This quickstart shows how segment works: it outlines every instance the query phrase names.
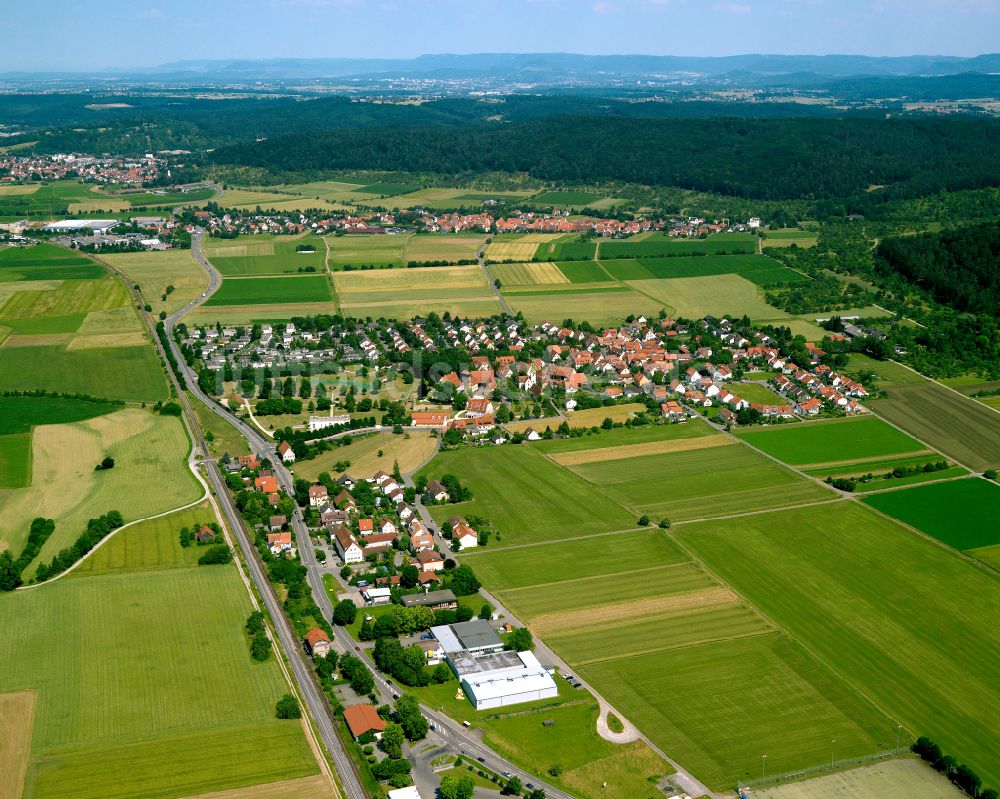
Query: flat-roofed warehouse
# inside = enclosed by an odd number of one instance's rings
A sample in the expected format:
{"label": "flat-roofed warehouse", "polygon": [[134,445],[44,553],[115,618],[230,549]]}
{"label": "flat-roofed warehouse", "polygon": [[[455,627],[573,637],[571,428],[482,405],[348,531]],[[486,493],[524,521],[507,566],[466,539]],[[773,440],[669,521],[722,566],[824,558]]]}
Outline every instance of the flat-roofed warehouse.
{"label": "flat-roofed warehouse", "polygon": [[444,650],[449,664],[460,680],[463,691],[477,710],[490,709],[555,697],[559,691],[549,671],[540,663],[532,652],[503,651],[503,642],[488,622],[477,620],[471,622],[433,627],[431,632]]}

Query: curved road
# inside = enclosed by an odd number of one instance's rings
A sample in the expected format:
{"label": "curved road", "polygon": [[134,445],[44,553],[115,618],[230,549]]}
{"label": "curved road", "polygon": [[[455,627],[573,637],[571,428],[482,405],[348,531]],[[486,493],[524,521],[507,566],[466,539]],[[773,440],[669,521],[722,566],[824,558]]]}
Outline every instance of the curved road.
{"label": "curved road", "polygon": [[[224,409],[199,389],[196,373],[185,363],[173,336],[174,326],[182,316],[205,302],[219,287],[222,279],[205,256],[201,246],[202,232],[193,235],[192,254],[209,275],[209,287],[206,292],[165,320],[170,346],[188,385],[188,390],[211,411],[238,430],[255,454],[272,462],[274,475],[285,492],[293,496],[293,477],[276,453],[274,442],[269,440],[258,430]],[[434,725],[437,736],[462,753],[478,759],[495,772],[509,772],[544,789],[549,799],[574,799],[571,795],[542,781],[536,776],[503,759],[480,741],[478,735],[438,710],[422,705],[423,712]],[[289,660],[296,666],[300,665],[309,672],[300,677],[296,668],[296,677],[309,706],[351,798],[365,796],[353,767],[332,727],[330,709],[321,694],[311,702],[307,687],[319,694],[310,665],[305,665],[301,646],[288,629],[291,642],[281,641]],[[298,508],[291,521],[296,536],[301,562],[307,569],[307,578],[317,605],[327,618],[332,618],[333,606],[322,580],[321,564],[317,561],[310,534]],[[221,484],[213,483],[232,526],[240,535],[240,544],[261,594],[273,600],[272,589],[257,558],[257,553],[247,538],[244,528],[205,444],[200,441],[210,472]],[[377,670],[365,650],[361,649],[344,629],[334,625],[335,639],[343,650],[363,659],[371,670],[380,693],[388,697],[397,695],[400,691]],[[268,602],[268,609],[277,626],[279,617],[283,628],[289,627],[279,604],[273,610]]]}

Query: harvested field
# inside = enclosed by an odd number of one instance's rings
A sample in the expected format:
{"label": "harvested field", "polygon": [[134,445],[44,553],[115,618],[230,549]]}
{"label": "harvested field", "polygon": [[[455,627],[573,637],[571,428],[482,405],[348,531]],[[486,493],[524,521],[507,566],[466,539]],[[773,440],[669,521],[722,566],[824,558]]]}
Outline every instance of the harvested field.
{"label": "harvested field", "polygon": [[921,382],[910,385],[898,385],[889,389],[889,398],[870,402],[874,411],[912,435],[939,450],[958,463],[978,472],[1000,467],[1000,414],[981,403],[931,381],[915,378]]}
{"label": "harvested field", "polygon": [[576,632],[582,629],[637,620],[647,620],[651,617],[660,617],[679,612],[736,604],[736,595],[728,588],[714,587],[667,596],[623,602],[610,605],[604,604],[579,611],[553,613],[536,616],[528,624],[536,634],[544,637]]}
{"label": "harvested field", "polygon": [[607,289],[595,288],[591,290],[556,290],[517,294],[502,292],[513,312],[522,312],[529,323],[555,320],[560,321],[568,317],[580,320],[586,320],[596,325],[620,325],[629,314],[644,314],[652,317],[661,309],[668,306],[644,293],[616,285]]}
{"label": "harvested field", "polygon": [[489,271],[494,278],[500,280],[502,285],[530,285],[570,283],[569,279],[555,264],[538,262],[534,263],[508,264],[494,264],[489,266]]}
{"label": "harvested field", "polygon": [[453,234],[420,234],[408,238],[403,254],[403,259],[408,262],[449,261],[470,260],[475,259],[476,253],[485,240],[485,235]]}
{"label": "harvested field", "polygon": [[148,337],[141,331],[123,332],[96,335],[85,335],[73,337],[67,344],[66,349],[71,352],[75,350],[127,347],[136,347],[150,344]]}
{"label": "harvested field", "polygon": [[489,286],[479,266],[465,266],[416,268],[401,270],[376,270],[337,272],[334,276],[334,281],[338,294],[342,297],[349,299],[349,295],[356,293],[381,292],[408,292],[418,288],[426,290],[437,289],[444,291],[455,289],[482,288],[489,292]]}
{"label": "harvested field", "polygon": [[722,434],[717,434],[696,438],[654,441],[645,443],[578,451],[551,455],[552,460],[561,465],[567,467],[602,461],[642,457],[644,456],[736,445],[730,437]]}
{"label": "harvested field", "polygon": [[307,777],[263,784],[242,788],[199,794],[186,799],[337,799],[340,795],[328,777],[321,775]]}
{"label": "harvested field", "polygon": [[20,799],[22,792],[30,756],[36,697],[35,691],[28,690],[8,693],[0,693],[0,799]]}
{"label": "harvested field", "polygon": [[510,261],[525,262],[533,259],[541,244],[547,244],[561,238],[560,234],[525,234],[508,237],[504,236],[495,236],[490,244],[486,246],[484,254],[487,261]]}

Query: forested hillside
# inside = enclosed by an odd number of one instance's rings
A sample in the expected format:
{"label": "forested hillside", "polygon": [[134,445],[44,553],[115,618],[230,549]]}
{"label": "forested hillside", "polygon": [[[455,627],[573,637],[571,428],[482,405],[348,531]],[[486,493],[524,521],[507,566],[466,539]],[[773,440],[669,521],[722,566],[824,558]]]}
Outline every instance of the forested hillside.
{"label": "forested hillside", "polygon": [[455,174],[488,171],[524,172],[543,180],[564,181],[613,180],[678,187],[758,199],[822,199],[851,198],[853,211],[894,198],[920,196],[940,191],[998,185],[1000,174],[993,166],[1000,157],[1000,122],[976,120],[876,119],[661,119],[557,117],[512,124],[476,124],[459,127],[438,125],[367,127],[286,136],[219,149],[212,157],[216,163],[257,166],[281,173],[360,168]]}
{"label": "forested hillside", "polygon": [[962,311],[1000,316],[1000,223],[992,223],[933,233],[886,239],[877,248],[876,269],[885,275],[899,274],[929,291],[936,300]]}

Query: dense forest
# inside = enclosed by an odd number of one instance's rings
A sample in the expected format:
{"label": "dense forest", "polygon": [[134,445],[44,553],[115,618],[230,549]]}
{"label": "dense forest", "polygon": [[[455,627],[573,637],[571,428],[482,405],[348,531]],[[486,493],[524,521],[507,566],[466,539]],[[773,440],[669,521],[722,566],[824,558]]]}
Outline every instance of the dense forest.
{"label": "dense forest", "polygon": [[937,301],[961,311],[1000,317],[1000,223],[975,225],[952,230],[882,240],[877,249],[876,269],[884,275],[899,274],[928,291]]}
{"label": "dense forest", "polygon": [[273,172],[288,173],[344,169],[368,169],[455,174],[490,171],[521,172],[548,181],[585,181],[616,180],[771,200],[805,198],[826,201],[851,200],[843,210],[863,212],[890,200],[999,184],[1000,174],[993,166],[1000,157],[1000,123],[986,120],[890,119],[769,119],[726,118],[685,120],[583,117],[555,117],[510,124],[379,126],[283,136],[265,141],[222,148],[211,155],[215,163],[265,167]]}

